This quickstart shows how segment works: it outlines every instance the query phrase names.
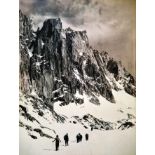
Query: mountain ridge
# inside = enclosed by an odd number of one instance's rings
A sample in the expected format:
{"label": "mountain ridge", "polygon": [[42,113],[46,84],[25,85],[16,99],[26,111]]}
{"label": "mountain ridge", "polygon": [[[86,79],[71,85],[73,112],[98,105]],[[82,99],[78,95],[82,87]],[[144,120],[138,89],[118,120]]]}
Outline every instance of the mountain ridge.
{"label": "mountain ridge", "polygon": [[[97,101],[97,99],[93,93],[100,94],[112,103],[116,103],[111,90],[113,86],[115,90],[119,90],[118,89],[114,81],[112,86],[107,79],[109,73],[113,75],[116,82],[122,78],[130,78],[124,82],[124,88],[126,92],[130,94],[135,96],[135,81],[134,77],[125,70],[121,65],[121,64],[109,57],[108,52],[101,53],[98,51],[93,49],[89,44],[88,38],[85,31],[75,31],[70,28],[66,29],[62,29],[62,23],[60,18],[48,19],[43,23],[43,27],[35,32],[33,32],[32,27],[32,20],[28,17],[22,14],[20,10],[20,18],[22,22],[20,22],[20,51],[21,57],[20,68],[20,81],[22,81],[20,84],[20,88],[30,92],[32,89],[36,90],[38,95],[49,100],[49,102],[55,98],[53,92],[61,88],[60,92],[60,96],[64,93],[64,99],[67,104],[74,99],[74,95],[77,89],[82,94],[84,90],[89,94]],[[23,79],[27,81],[25,86]],[[21,48],[26,44],[27,47]],[[64,92],[66,88],[67,93]],[[24,69],[26,66],[26,72]],[[23,78],[24,75],[27,78]],[[27,37],[25,40],[26,35],[27,33]],[[125,74],[128,73],[127,77]],[[22,65],[25,67],[21,67]]]}
{"label": "mountain ridge", "polygon": [[[48,98],[52,99],[52,92],[60,88],[54,81],[54,79],[62,80],[63,83],[68,86],[68,93],[69,95],[64,98],[70,98],[67,102],[71,101],[74,98],[73,95],[76,91],[75,89],[82,87],[83,90],[81,92],[84,90],[91,94],[90,90],[100,94],[110,101],[115,103],[115,100],[111,91],[111,86],[107,80],[105,76],[107,71],[115,75],[113,76],[118,82],[119,76],[123,76],[119,72],[123,71],[120,64],[119,65],[116,61],[109,57],[107,52],[99,54],[99,51],[92,49],[89,43],[88,38],[85,31],[75,31],[69,28],[64,30],[62,27],[62,23],[60,18],[50,19],[45,20],[40,31],[39,27],[36,33],[33,32],[30,18],[22,14],[20,10],[20,19],[24,19],[23,26],[20,31],[20,36],[22,36],[21,34],[28,30],[27,37],[25,41],[29,45],[27,49],[29,54],[31,53],[31,57],[22,59],[27,62],[29,58],[29,64],[24,64],[27,65],[27,73],[26,73],[28,81],[27,85],[34,88],[38,91],[38,95]],[[128,85],[125,89],[128,93],[135,96],[135,92],[134,94],[131,89]],[[135,85],[135,80],[132,75],[128,73],[131,80],[128,83]],[[74,69],[77,74],[81,75],[83,82],[77,79],[74,74]],[[20,50],[21,55],[24,57],[27,54],[22,54],[22,50]],[[91,82],[95,82],[92,87]],[[25,85],[20,86],[25,88]],[[116,90],[119,89],[114,86]],[[19,72],[21,73],[22,68]],[[87,76],[86,78],[83,76]],[[97,80],[98,82],[94,81]]]}

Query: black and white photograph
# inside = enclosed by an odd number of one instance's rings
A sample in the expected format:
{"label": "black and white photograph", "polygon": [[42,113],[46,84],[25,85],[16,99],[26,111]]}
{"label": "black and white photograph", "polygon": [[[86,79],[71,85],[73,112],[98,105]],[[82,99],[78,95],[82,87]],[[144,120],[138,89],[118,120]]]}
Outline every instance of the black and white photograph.
{"label": "black and white photograph", "polygon": [[136,0],[19,0],[19,98],[19,155],[136,155]]}

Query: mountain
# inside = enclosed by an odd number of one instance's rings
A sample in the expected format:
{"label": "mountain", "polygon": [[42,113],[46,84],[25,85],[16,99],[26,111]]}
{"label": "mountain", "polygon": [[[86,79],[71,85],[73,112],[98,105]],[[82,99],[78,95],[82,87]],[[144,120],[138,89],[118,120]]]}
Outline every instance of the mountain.
{"label": "mountain", "polygon": [[[136,83],[135,79],[123,66],[120,61],[118,61],[109,56],[107,52],[103,51],[98,51],[92,48],[89,42],[86,31],[75,31],[70,28],[64,29],[62,27],[62,23],[60,18],[48,19],[44,21],[42,28],[38,28],[36,32],[33,29],[33,21],[19,10],[19,34],[20,70],[19,86],[20,94],[20,103],[19,107],[20,113],[20,131],[24,134],[26,130],[27,135],[33,139],[39,139],[40,136],[49,139],[54,138],[57,133],[61,133],[58,128],[64,124],[66,128],[63,132],[67,132],[68,126],[76,126],[80,128],[81,132],[88,130],[92,127],[97,130],[112,130],[116,129],[123,130],[135,126],[135,109]],[[21,151],[23,151],[22,146]]]}

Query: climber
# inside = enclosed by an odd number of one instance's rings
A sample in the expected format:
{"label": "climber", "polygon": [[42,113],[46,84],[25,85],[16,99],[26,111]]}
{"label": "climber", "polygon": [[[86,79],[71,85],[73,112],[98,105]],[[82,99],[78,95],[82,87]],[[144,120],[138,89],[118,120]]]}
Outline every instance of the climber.
{"label": "climber", "polygon": [[89,137],[89,136],[86,132],[85,137],[86,141],[88,141]]}
{"label": "climber", "polygon": [[64,136],[65,146],[68,146],[69,136],[68,138],[68,133]]}
{"label": "climber", "polygon": [[61,142],[58,135],[56,135],[56,137],[53,142],[55,141],[56,152],[57,150],[58,152],[59,146],[60,141]]}

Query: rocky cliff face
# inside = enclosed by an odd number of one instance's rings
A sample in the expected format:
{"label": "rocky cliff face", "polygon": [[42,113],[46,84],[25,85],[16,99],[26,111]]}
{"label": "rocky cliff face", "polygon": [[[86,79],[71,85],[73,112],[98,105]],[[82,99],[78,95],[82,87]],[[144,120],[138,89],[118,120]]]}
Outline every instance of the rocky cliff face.
{"label": "rocky cliff face", "polygon": [[20,10],[20,39],[19,37],[20,43],[20,91],[29,94],[34,92],[40,97],[47,103],[51,105],[56,101],[61,101],[63,105],[72,102],[82,103],[84,101],[80,98],[74,97],[77,91],[81,94],[85,93],[92,97],[91,98],[90,101],[95,104],[99,104],[97,97],[99,95],[104,96],[109,102],[115,103],[115,99],[112,92],[112,89],[118,90],[123,89],[128,93],[134,96],[136,95],[135,90],[135,81],[134,77],[130,74],[122,67],[121,63],[116,61],[109,57],[108,52],[100,52],[96,50],[92,49],[89,43],[86,31],[75,31],[70,28],[64,29],[62,27],[62,23],[59,18],[46,20],[43,24],[43,27],[35,32],[32,29],[32,22],[30,18],[22,14]]}
{"label": "rocky cliff face", "polygon": [[32,22],[30,18],[24,15],[23,15],[21,11],[19,11],[19,52],[20,50],[19,54],[20,70],[20,79],[19,83],[20,89],[23,93],[30,93],[31,91],[31,86],[29,72],[30,63],[30,59],[29,52],[30,52],[29,47],[31,43],[34,38],[34,36],[32,28]]}

